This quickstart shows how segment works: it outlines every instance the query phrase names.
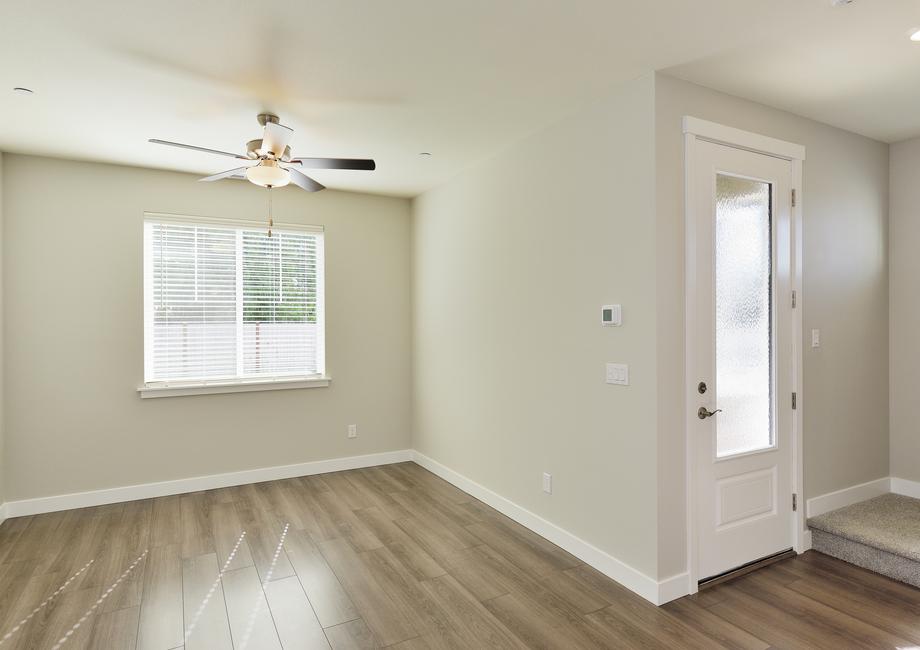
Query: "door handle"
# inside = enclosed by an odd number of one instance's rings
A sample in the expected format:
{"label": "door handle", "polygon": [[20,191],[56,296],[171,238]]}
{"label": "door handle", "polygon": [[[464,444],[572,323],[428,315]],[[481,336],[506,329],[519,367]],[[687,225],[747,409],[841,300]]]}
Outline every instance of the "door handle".
{"label": "door handle", "polygon": [[722,411],[722,409],[717,409],[713,411],[709,411],[706,407],[700,407],[698,411],[698,415],[699,419],[703,420],[712,416]]}

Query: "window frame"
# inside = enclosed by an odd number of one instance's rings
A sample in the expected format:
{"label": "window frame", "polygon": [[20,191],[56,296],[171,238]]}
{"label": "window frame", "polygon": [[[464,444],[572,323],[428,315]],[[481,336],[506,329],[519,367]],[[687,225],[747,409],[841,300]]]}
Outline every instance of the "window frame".
{"label": "window frame", "polygon": [[316,322],[318,330],[316,350],[318,373],[275,377],[241,377],[206,380],[170,380],[146,381],[147,370],[152,362],[153,346],[153,328],[149,326],[154,309],[152,292],[148,292],[147,279],[152,277],[153,259],[145,233],[147,222],[248,229],[263,229],[268,227],[265,221],[152,212],[144,212],[141,233],[143,313],[144,378],[137,390],[141,398],[147,398],[224,393],[323,387],[329,386],[331,380],[326,371],[325,346],[325,227],[318,225],[284,222],[274,222],[273,230],[311,233],[320,236],[316,265],[317,281],[317,311]]}

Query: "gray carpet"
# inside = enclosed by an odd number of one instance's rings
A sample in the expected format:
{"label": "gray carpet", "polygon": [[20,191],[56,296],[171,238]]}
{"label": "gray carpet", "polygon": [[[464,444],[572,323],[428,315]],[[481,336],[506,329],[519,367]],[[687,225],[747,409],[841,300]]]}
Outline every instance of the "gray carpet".
{"label": "gray carpet", "polygon": [[893,494],[887,494],[808,519],[808,526],[813,529],[914,561],[920,562],[920,499]]}
{"label": "gray carpet", "polygon": [[920,587],[920,563],[902,556],[890,553],[886,551],[814,529],[812,541],[812,549],[825,554],[916,587]]}

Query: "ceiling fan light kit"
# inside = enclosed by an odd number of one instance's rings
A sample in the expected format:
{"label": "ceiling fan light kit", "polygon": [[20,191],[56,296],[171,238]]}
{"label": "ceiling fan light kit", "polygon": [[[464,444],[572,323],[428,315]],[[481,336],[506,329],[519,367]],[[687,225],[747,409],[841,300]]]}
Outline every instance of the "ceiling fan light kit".
{"label": "ceiling fan light kit", "polygon": [[246,169],[245,174],[246,178],[254,184],[270,188],[287,186],[290,182],[290,175],[289,171],[283,168],[274,160],[267,159],[261,161],[256,165]]}
{"label": "ceiling fan light kit", "polygon": [[245,155],[180,143],[155,139],[148,140],[153,143],[231,157],[255,164],[229,170],[200,179],[207,182],[229,178],[246,179],[256,185],[269,188],[286,186],[291,183],[306,191],[313,192],[320,191],[326,187],[303,173],[300,168],[374,171],[376,166],[374,161],[369,159],[348,159],[292,157],[290,145],[294,130],[281,124],[278,116],[270,113],[262,113],[256,117],[263,130],[263,138],[247,141]]}

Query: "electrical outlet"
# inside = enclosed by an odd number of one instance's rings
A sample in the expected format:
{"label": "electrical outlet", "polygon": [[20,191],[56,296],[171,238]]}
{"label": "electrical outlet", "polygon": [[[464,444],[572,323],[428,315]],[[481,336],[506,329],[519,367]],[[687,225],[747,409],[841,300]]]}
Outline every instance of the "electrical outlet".
{"label": "electrical outlet", "polygon": [[811,344],[814,349],[820,347],[820,329],[811,329],[811,335],[812,339]]}
{"label": "electrical outlet", "polygon": [[552,475],[548,473],[544,472],[542,481],[543,489],[544,493],[552,494]]}
{"label": "electrical outlet", "polygon": [[349,426],[348,424],[347,437],[350,438],[356,438],[358,434],[357,433],[357,425],[355,424],[350,424]]}

